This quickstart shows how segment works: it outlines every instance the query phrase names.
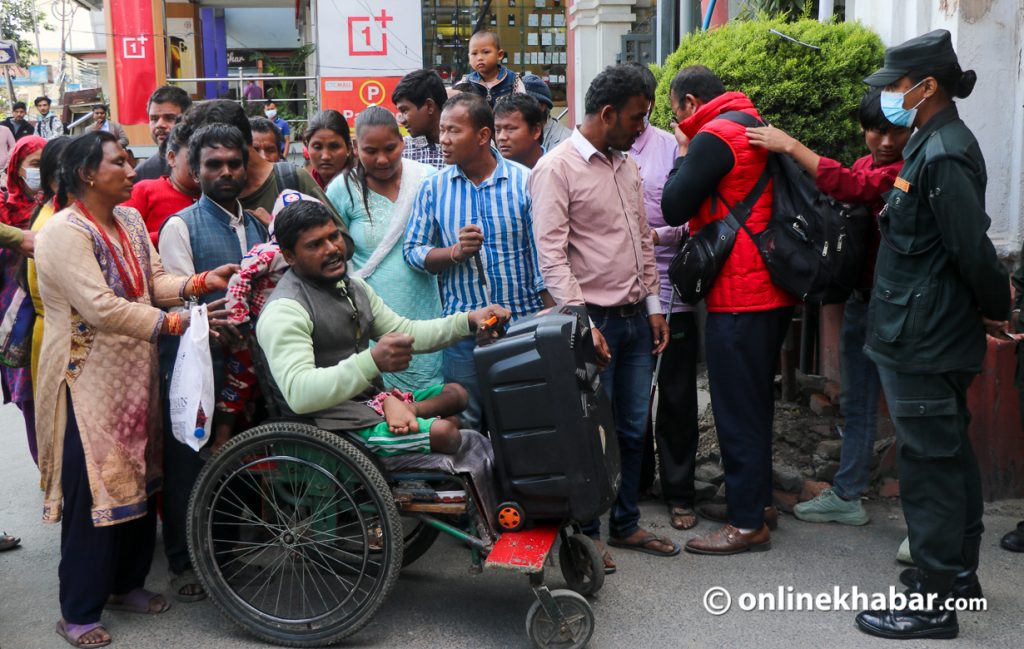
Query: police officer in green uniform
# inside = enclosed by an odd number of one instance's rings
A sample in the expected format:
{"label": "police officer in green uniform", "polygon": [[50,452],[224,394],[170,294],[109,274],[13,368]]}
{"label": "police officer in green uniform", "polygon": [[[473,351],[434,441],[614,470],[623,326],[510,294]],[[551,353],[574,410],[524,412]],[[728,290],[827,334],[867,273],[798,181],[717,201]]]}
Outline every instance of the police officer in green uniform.
{"label": "police officer in green uniform", "polygon": [[938,595],[935,606],[926,610],[865,611],[857,615],[857,626],[866,633],[887,638],[953,638],[960,632],[955,611],[941,610],[947,597],[979,597],[982,592],[975,573],[982,531],[983,504],[979,468],[968,435],[967,391],[986,354],[986,333],[1004,336],[1010,309],[1009,278],[986,234],[991,221],[985,211],[986,166],[976,138],[959,117],[952,98],[970,95],[977,74],[961,70],[947,30],[937,30],[886,50],[883,68],[864,80],[871,86],[883,86],[882,111],[893,125],[916,128],[904,151],[905,164],[878,220],[882,236],[869,315],[865,352],[876,362],[897,436],[900,487],[912,555],[918,567],[900,575],[912,592]]}

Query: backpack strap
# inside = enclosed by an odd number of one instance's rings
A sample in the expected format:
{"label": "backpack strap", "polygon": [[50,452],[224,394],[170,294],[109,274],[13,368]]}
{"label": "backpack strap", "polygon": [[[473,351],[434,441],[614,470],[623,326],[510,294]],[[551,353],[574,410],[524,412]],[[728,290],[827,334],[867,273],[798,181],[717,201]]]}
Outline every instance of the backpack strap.
{"label": "backpack strap", "polygon": [[[746,197],[734,206],[730,206],[716,189],[714,196],[723,203],[729,212],[725,218],[733,217],[737,229],[743,228],[753,240],[754,236],[747,228],[745,224],[752,212],[754,206],[766,188],[767,184],[771,177],[770,161],[766,161],[765,167],[760,177]],[[716,116],[715,120],[721,119],[749,127],[765,126],[764,122],[750,114],[742,111],[729,111]]]}
{"label": "backpack strap", "polygon": [[720,119],[743,125],[747,127],[757,127],[766,125],[764,122],[750,114],[742,111],[728,111],[717,116],[712,121]]}
{"label": "backpack strap", "polygon": [[277,185],[277,190],[278,194],[285,190],[301,191],[299,187],[297,174],[295,165],[287,161],[280,161],[274,164],[274,172]]}

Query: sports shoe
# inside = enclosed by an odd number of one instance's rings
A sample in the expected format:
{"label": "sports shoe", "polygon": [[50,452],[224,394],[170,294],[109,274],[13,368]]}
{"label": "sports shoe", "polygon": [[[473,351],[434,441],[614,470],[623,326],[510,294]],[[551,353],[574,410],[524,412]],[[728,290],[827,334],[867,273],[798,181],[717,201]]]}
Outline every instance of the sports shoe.
{"label": "sports shoe", "polygon": [[835,522],[848,525],[866,525],[870,520],[859,499],[852,501],[844,500],[834,493],[833,489],[829,488],[813,499],[806,502],[797,504],[794,508],[794,514],[798,519],[809,522]]}

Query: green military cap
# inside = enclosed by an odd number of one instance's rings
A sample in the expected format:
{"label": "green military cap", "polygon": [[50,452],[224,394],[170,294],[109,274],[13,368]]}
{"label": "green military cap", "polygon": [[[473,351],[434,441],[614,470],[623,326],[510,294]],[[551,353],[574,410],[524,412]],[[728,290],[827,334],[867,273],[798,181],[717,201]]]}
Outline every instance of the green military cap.
{"label": "green military cap", "polygon": [[914,70],[941,68],[959,62],[952,46],[950,31],[939,29],[914,38],[896,46],[886,49],[884,57],[884,66],[864,80],[866,84],[877,87],[891,84]]}

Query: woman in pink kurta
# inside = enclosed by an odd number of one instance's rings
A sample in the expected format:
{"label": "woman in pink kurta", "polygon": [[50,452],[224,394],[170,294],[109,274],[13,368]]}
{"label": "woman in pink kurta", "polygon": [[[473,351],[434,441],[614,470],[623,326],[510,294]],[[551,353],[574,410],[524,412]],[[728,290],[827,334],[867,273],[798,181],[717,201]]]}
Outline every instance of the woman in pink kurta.
{"label": "woman in pink kurta", "polygon": [[99,621],[102,610],[116,608],[143,613],[160,613],[170,606],[162,596],[143,589],[155,542],[155,516],[150,497],[160,485],[161,416],[158,404],[157,337],[161,334],[180,334],[187,326],[187,314],[167,314],[158,307],[182,304],[182,298],[223,288],[236,267],[229,265],[189,279],[165,274],[141,218],[136,210],[114,207],[129,198],[134,175],[123,149],[111,134],[97,131],[74,139],[64,152],[57,203],[64,206],[39,233],[36,245],[36,263],[45,315],[44,334],[36,388],[39,463],[45,495],[44,521],[63,523],[59,572],[62,616],[56,631],[76,646],[104,646],[111,638]]}

